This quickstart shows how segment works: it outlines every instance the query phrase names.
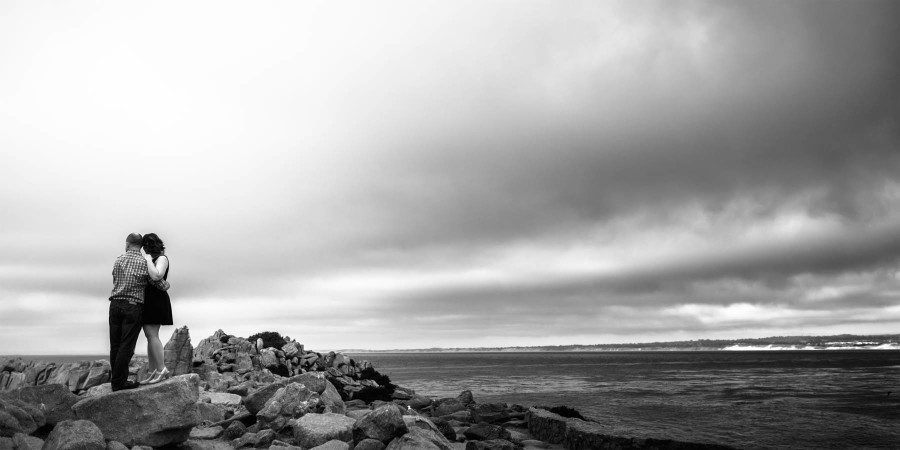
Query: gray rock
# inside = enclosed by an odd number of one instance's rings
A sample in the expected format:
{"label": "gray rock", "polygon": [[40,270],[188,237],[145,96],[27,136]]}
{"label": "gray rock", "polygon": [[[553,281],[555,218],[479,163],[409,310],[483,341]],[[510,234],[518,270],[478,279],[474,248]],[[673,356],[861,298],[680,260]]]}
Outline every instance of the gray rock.
{"label": "gray rock", "polygon": [[42,450],[106,450],[106,444],[104,440],[104,436],[100,429],[92,422],[85,420],[65,420],[57,424],[51,432],[44,443]]}
{"label": "gray rock", "polygon": [[451,441],[455,441],[457,434],[456,430],[451,426],[449,422],[441,418],[431,418],[431,421],[436,427],[442,435],[446,438]]}
{"label": "gray rock", "polygon": [[[197,405],[199,398],[199,376],[195,374],[176,376],[160,383],[141,387],[137,389],[119,391],[96,397],[90,397],[80,401],[73,406],[77,418],[94,422],[102,431],[107,439],[119,441],[127,446],[146,445],[155,447],[182,442],[188,439],[191,429],[201,421]],[[136,422],[141,424],[135,427]]]}
{"label": "gray rock", "polygon": [[443,450],[451,450],[452,446],[451,442],[440,432],[436,426],[427,419],[422,417],[403,417],[409,428],[409,432],[404,437],[413,442],[427,442],[436,447]]}
{"label": "gray rock", "polygon": [[472,392],[469,390],[463,390],[457,398],[458,401],[467,406],[468,406],[476,402],[475,401]]}
{"label": "gray rock", "polygon": [[232,442],[234,448],[248,447],[263,448],[268,448],[270,444],[274,441],[277,436],[276,432],[272,430],[262,430],[256,433],[248,433],[244,435]]}
{"label": "gray rock", "polygon": [[121,443],[117,441],[108,441],[107,444],[107,450],[128,450],[128,447]]}
{"label": "gray rock", "polygon": [[269,450],[304,450],[303,448],[275,439],[270,445]]}
{"label": "gray rock", "polygon": [[400,410],[396,405],[391,404],[387,404],[377,408],[356,421],[353,426],[353,438],[356,443],[368,438],[376,439],[384,443],[388,443],[394,438],[404,435],[408,430]]}
{"label": "gray rock", "polygon": [[260,388],[250,392],[247,396],[243,398],[243,404],[251,414],[255,415],[262,410],[266,403],[276,392],[287,384],[286,379],[281,381],[268,384]]}
{"label": "gray rock", "polygon": [[476,441],[467,441],[465,449],[468,450],[519,450],[520,447],[513,443],[502,439],[492,439],[494,440]]}
{"label": "gray rock", "polygon": [[38,437],[26,435],[21,433],[18,433],[13,436],[13,443],[15,447],[19,450],[41,450],[44,444],[44,441]]}
{"label": "gray rock", "polygon": [[418,394],[414,394],[411,399],[406,402],[412,408],[418,411],[428,407],[432,404],[433,400],[430,398],[423,395]]}
{"label": "gray rock", "polygon": [[481,422],[470,427],[463,432],[464,436],[468,439],[473,440],[496,440],[494,439],[510,440],[511,438],[509,431],[499,426]]}
{"label": "gray rock", "polygon": [[235,450],[232,444],[228,442],[224,442],[216,440],[188,440],[180,445],[181,450]]}
{"label": "gray rock", "polygon": [[350,447],[348,443],[338,440],[332,440],[320,445],[312,448],[309,450],[349,450]]}
{"label": "gray rock", "polygon": [[180,375],[192,373],[193,359],[193,348],[191,344],[188,327],[184,326],[175,330],[171,338],[166,344],[164,348],[164,364],[175,376]]}
{"label": "gray rock", "polygon": [[31,434],[40,426],[37,421],[45,421],[42,414],[37,420],[27,411],[33,408],[28,408],[25,403],[17,400],[0,399],[0,436],[11,437],[18,433]]}
{"label": "gray rock", "polygon": [[333,413],[342,414],[346,414],[346,406],[334,385],[327,381],[325,381],[325,387],[324,391],[320,393],[320,400],[325,409],[325,412],[329,412]]}
{"label": "gray rock", "polygon": [[294,382],[302,384],[310,390],[319,394],[323,394],[331,383],[327,381],[327,380],[323,372],[308,372],[288,378],[288,382]]}
{"label": "gray rock", "polygon": [[209,403],[199,402],[197,405],[201,421],[215,423],[225,420],[225,408],[220,405]]}
{"label": "gray rock", "polygon": [[381,441],[374,439],[365,439],[356,444],[353,450],[384,450],[386,446]]}
{"label": "gray rock", "polygon": [[319,395],[299,383],[291,383],[276,392],[266,403],[263,409],[257,413],[257,420],[261,427],[267,427],[279,432],[285,427],[290,419],[301,417],[308,413],[315,411],[319,404]]}
{"label": "gray rock", "polygon": [[467,411],[467,406],[462,402],[456,399],[444,399],[437,403],[436,404],[432,415],[439,416],[447,416],[462,411]]}
{"label": "gray rock", "polygon": [[12,438],[8,437],[0,437],[0,450],[17,450]]}
{"label": "gray rock", "polygon": [[214,426],[210,427],[196,427],[191,430],[189,437],[191,439],[208,440],[212,439],[216,439],[223,435],[224,431],[223,427],[219,426]]}
{"label": "gray rock", "polygon": [[[391,441],[386,448],[386,450],[452,450],[450,443],[440,435],[436,433],[427,431],[420,428],[414,428],[402,436]],[[438,435],[444,441],[436,441],[435,439]]]}
{"label": "gray rock", "polygon": [[370,413],[372,411],[368,409],[358,409],[356,410],[352,410],[345,413],[345,415],[354,419],[355,420],[357,420],[362,417]]}
{"label": "gray rock", "polygon": [[480,404],[472,405],[469,409],[472,415],[472,422],[485,422],[493,424],[504,422],[510,418],[510,413],[508,412],[505,404],[495,403],[488,404]]}
{"label": "gray rock", "polygon": [[236,439],[245,434],[247,428],[241,421],[235,421],[230,423],[224,432],[224,437],[227,439],[232,440]]}
{"label": "gray rock", "polygon": [[295,441],[301,446],[307,448],[318,446],[332,440],[338,440],[346,442],[352,442],[353,436],[352,430],[356,421],[349,417],[339,414],[326,413],[322,414],[308,414],[292,422]]}

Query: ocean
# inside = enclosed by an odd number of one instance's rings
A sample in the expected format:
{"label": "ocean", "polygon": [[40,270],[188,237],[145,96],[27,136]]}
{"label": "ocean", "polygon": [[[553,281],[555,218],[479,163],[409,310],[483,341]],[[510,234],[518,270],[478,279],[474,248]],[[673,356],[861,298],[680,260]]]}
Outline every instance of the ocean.
{"label": "ocean", "polygon": [[609,428],[610,434],[642,436],[731,445],[743,449],[900,449],[900,350],[824,350],[820,351],[598,352],[555,353],[359,353],[350,356],[371,361],[378,371],[389,376],[394,383],[431,397],[454,397],[464,390],[471,390],[479,403],[499,402],[526,405],[569,406]]}
{"label": "ocean", "polygon": [[[588,418],[607,426],[610,434],[642,436],[731,445],[743,449],[900,449],[900,350],[819,350],[815,351],[716,351],[622,352],[428,353],[349,353],[355,360],[369,359],[378,371],[389,376],[394,383],[431,397],[456,397],[462,390],[471,390],[479,403],[503,402],[525,405],[571,406]],[[101,359],[105,355],[81,356],[28,356],[24,359],[64,362]]]}

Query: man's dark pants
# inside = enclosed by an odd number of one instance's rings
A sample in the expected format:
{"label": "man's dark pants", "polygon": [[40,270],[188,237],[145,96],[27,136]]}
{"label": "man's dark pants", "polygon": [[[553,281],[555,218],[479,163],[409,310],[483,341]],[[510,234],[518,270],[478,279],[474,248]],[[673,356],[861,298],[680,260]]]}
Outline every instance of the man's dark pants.
{"label": "man's dark pants", "polygon": [[142,318],[143,306],[139,304],[133,304],[119,300],[111,300],[109,312],[110,348],[111,380],[112,388],[121,387],[126,383],[129,373],[129,366],[142,326]]}

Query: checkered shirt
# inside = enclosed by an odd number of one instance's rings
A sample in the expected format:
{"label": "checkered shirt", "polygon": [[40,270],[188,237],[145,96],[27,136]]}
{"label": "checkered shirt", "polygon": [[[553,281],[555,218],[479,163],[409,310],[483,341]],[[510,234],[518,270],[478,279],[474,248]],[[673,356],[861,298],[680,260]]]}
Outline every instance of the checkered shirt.
{"label": "checkered shirt", "polygon": [[146,262],[138,250],[130,250],[116,258],[112,271],[113,281],[113,287],[109,300],[123,300],[143,303],[144,299],[144,292],[147,285],[149,277]]}

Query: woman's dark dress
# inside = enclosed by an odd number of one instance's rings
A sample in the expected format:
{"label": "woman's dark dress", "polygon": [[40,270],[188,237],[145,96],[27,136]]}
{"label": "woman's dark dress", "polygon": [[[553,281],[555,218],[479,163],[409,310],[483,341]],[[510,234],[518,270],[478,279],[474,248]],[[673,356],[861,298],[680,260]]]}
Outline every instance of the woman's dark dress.
{"label": "woman's dark dress", "polygon": [[[143,323],[154,325],[173,325],[172,311],[170,298],[167,292],[159,289],[150,284],[148,284],[145,290],[145,294],[143,316]],[[168,266],[162,279],[167,279],[169,269]],[[154,265],[158,257],[153,259]]]}

